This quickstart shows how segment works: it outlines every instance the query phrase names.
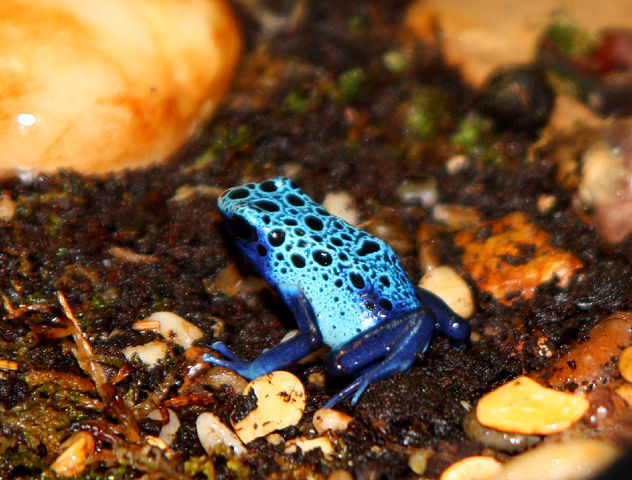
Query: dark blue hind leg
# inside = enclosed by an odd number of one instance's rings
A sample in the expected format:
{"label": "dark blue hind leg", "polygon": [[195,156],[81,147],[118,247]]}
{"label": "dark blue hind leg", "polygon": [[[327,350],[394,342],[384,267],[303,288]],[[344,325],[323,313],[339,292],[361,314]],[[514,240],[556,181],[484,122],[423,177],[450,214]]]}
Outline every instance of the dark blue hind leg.
{"label": "dark blue hind leg", "polygon": [[265,351],[256,359],[251,362],[235,356],[222,342],[216,342],[211,346],[223,355],[225,359],[208,354],[201,356],[204,361],[229,368],[246,378],[250,380],[254,379],[276,370],[287,368],[322,346],[322,336],[316,324],[314,313],[304,295],[297,289],[284,288],[287,291],[292,289],[292,294],[284,299],[295,315],[300,333],[291,339]]}
{"label": "dark blue hind leg", "polygon": [[348,342],[339,349],[330,352],[326,360],[326,366],[330,372],[333,366],[336,374],[342,373],[351,374],[361,371],[355,380],[327,402],[324,408],[330,408],[342,399],[352,396],[351,404],[355,404],[362,393],[372,383],[408,369],[414,363],[416,352],[424,352],[433,338],[435,327],[434,319],[428,315],[425,309],[421,308],[370,330],[358,338]]}
{"label": "dark blue hind leg", "polygon": [[418,288],[417,293],[423,305],[431,311],[435,318],[437,332],[444,335],[452,340],[454,348],[461,349],[465,347],[469,338],[471,332],[471,328],[467,321],[457,314],[439,297],[433,293],[424,289]]}

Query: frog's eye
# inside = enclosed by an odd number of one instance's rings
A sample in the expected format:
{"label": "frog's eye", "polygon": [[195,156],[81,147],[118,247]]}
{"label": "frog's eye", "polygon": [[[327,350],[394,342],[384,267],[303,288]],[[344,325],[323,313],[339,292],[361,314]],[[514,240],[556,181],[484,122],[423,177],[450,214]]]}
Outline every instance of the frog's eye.
{"label": "frog's eye", "polygon": [[238,215],[234,215],[230,220],[230,226],[233,233],[237,238],[244,242],[249,243],[257,240],[257,233],[255,228],[246,221],[243,216]]}

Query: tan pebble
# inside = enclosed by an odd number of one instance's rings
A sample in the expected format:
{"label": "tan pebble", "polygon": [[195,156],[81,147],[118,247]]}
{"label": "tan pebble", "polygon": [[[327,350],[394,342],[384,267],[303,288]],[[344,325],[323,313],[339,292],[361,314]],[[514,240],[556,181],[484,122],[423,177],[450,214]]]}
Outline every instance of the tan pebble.
{"label": "tan pebble", "polygon": [[16,211],[16,207],[14,202],[10,196],[10,195],[2,193],[0,196],[0,221],[5,222],[11,220],[14,216]]}
{"label": "tan pebble", "polygon": [[464,206],[456,205],[436,204],[432,211],[432,217],[437,221],[457,229],[468,227],[475,225],[480,222],[480,215],[474,208]]}
{"label": "tan pebble", "polygon": [[614,461],[620,453],[618,449],[611,445],[602,441],[594,439],[576,439],[568,441],[553,443],[546,443],[539,446],[517,456],[505,464],[500,473],[493,480],[580,480],[590,478]]}
{"label": "tan pebble", "polygon": [[433,269],[424,275],[419,282],[418,286],[431,292],[438,296],[456,313],[465,318],[470,317],[474,312],[474,302],[472,293],[470,287],[454,269],[448,266],[440,266]]}
{"label": "tan pebble", "polygon": [[278,433],[272,433],[266,436],[266,440],[272,445],[279,445],[285,442],[283,436]]}
{"label": "tan pebble", "polygon": [[521,376],[490,392],[481,398],[477,406],[476,413],[477,419],[482,425],[502,431],[525,434],[535,434],[548,435],[565,430],[582,417],[589,408],[589,403],[583,396],[578,396],[544,387],[528,377]]}
{"label": "tan pebble", "polygon": [[308,438],[306,437],[298,437],[285,442],[285,453],[295,453],[299,450],[304,453],[319,448],[322,452],[326,456],[333,454],[333,447],[329,439],[325,437]]}
{"label": "tan pebble", "polygon": [[70,437],[61,445],[65,449],[51,465],[51,469],[56,472],[59,476],[70,477],[77,475],[83,472],[86,466],[86,461],[88,457],[94,453],[95,444],[94,439],[91,435],[85,432],[77,432]]}
{"label": "tan pebble", "polygon": [[445,167],[447,172],[451,174],[456,174],[468,167],[470,163],[470,161],[466,155],[461,154],[455,155],[450,158],[446,161]]}
{"label": "tan pebble", "polygon": [[244,395],[248,395],[252,389],[257,397],[257,408],[249,413],[244,419],[233,425],[236,433],[244,443],[248,443],[257,438],[277,430],[298,424],[303,414],[305,407],[305,393],[303,385],[298,378],[289,372],[281,371],[276,371],[258,378],[249,383],[244,391]]}
{"label": "tan pebble", "polygon": [[214,278],[213,280],[208,281],[205,287],[207,291],[214,292],[219,292],[229,297],[235,297],[240,293],[244,283],[244,278],[235,265],[231,263],[220,271]]}
{"label": "tan pebble", "polygon": [[313,385],[320,387],[324,387],[326,384],[326,375],[322,372],[315,372],[310,374],[309,374],[307,378],[308,382],[312,384]]}
{"label": "tan pebble", "polygon": [[418,475],[422,475],[425,471],[429,460],[434,454],[434,450],[430,448],[417,448],[410,454],[408,462],[409,467],[414,473]]}
{"label": "tan pebble", "polygon": [[167,450],[169,447],[163,440],[158,437],[151,435],[146,435],[145,438],[146,442],[150,445],[158,448],[162,450]]}
{"label": "tan pebble", "polygon": [[333,471],[327,478],[327,480],[354,480],[353,476],[349,471],[341,469],[340,469]]}
{"label": "tan pebble", "polygon": [[628,406],[632,406],[632,384],[626,382],[622,384],[615,388],[615,393],[625,400]]}
{"label": "tan pebble", "polygon": [[575,343],[568,352],[559,357],[548,370],[540,373],[553,388],[561,388],[571,385],[577,386],[576,392],[581,391],[588,392],[614,381],[618,376],[617,366],[612,359],[621,356],[622,349],[632,343],[632,312],[616,312],[603,319],[590,331],[590,335],[587,340]]}
{"label": "tan pebble", "polygon": [[[181,424],[177,415],[173,410],[167,408],[167,414],[168,416],[167,423],[163,424],[158,437],[167,445],[170,446],[173,442]],[[148,414],[148,418],[154,420],[163,421],[162,414],[160,410],[157,409],[152,411]]]}
{"label": "tan pebble", "polygon": [[219,366],[211,366],[205,375],[203,380],[204,384],[212,387],[218,389],[224,385],[231,386],[234,392],[239,393],[243,392],[249,382],[232,370]]}
{"label": "tan pebble", "polygon": [[331,192],[326,195],[322,203],[322,205],[326,210],[350,224],[357,226],[358,224],[358,213],[355,207],[355,203],[353,197],[346,192],[342,191],[337,192]]}
{"label": "tan pebble", "polygon": [[626,347],[621,354],[618,364],[619,370],[622,377],[628,382],[632,382],[632,347]]}
{"label": "tan pebble", "polygon": [[499,461],[492,457],[486,456],[473,456],[464,458],[448,467],[440,476],[440,480],[485,480],[494,478],[502,469],[502,465]]}
{"label": "tan pebble", "polygon": [[541,195],[537,200],[537,208],[539,212],[545,214],[550,212],[556,204],[557,198],[553,195]]}
{"label": "tan pebble", "polygon": [[240,455],[246,453],[246,450],[242,443],[232,430],[220,420],[218,416],[210,412],[206,412],[199,415],[196,421],[196,427],[199,440],[205,450],[208,454],[212,454],[216,447],[223,444],[233,449],[234,453]]}
{"label": "tan pebble", "polygon": [[338,431],[342,431],[346,430],[349,424],[354,419],[351,416],[337,410],[325,408],[324,409],[320,409],[315,412],[313,418],[313,424],[317,432],[321,434],[328,430]]}
{"label": "tan pebble", "polygon": [[202,338],[203,334],[201,329],[179,316],[171,312],[161,311],[152,314],[144,320],[150,322],[155,321],[159,323],[159,330],[162,336],[173,341],[179,345],[186,349],[191,347],[196,340]]}
{"label": "tan pebble", "polygon": [[167,357],[168,347],[165,343],[155,340],[142,345],[134,346],[123,349],[124,356],[130,361],[134,358],[138,358],[143,363],[150,367],[153,367],[157,365]]}

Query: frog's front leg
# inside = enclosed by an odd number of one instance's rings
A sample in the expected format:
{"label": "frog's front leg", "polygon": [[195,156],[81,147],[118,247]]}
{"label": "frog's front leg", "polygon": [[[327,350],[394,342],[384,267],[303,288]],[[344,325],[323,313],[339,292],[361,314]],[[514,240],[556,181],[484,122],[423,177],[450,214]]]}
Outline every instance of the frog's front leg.
{"label": "frog's front leg", "polygon": [[390,377],[395,374],[407,370],[413,363],[417,352],[424,352],[433,338],[435,329],[435,319],[421,306],[420,308],[392,319],[367,331],[346,343],[339,348],[330,352],[325,360],[325,366],[328,372],[337,375],[351,375],[358,374],[354,381],[331,399],[323,408],[330,408],[339,401],[353,395],[351,403],[355,404],[360,396],[371,383]]}
{"label": "frog's front leg", "polygon": [[249,380],[257,378],[276,370],[284,369],[296,363],[310,353],[323,345],[322,336],[316,323],[316,319],[312,309],[307,299],[299,289],[288,286],[282,286],[283,295],[286,303],[295,316],[299,330],[299,334],[284,342],[263,352],[258,358],[251,362],[235,356],[221,341],[213,343],[212,348],[221,353],[227,359],[223,359],[209,354],[205,354],[201,357],[204,361],[229,368]]}

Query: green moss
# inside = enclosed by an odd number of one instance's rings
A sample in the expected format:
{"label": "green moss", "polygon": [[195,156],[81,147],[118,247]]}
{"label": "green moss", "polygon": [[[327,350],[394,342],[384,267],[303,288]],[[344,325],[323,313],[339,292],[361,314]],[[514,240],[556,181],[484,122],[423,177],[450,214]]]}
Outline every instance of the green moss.
{"label": "green moss", "polygon": [[596,39],[588,32],[579,28],[575,22],[568,14],[560,13],[555,16],[552,22],[546,30],[545,35],[554,46],[562,53],[571,56],[585,56],[591,53],[596,48],[597,44]]}
{"label": "green moss", "polygon": [[312,105],[312,100],[309,96],[305,96],[296,91],[291,91],[288,95],[284,100],[282,109],[284,114],[299,114],[304,113],[310,109]]}
{"label": "green moss", "polygon": [[456,131],[452,136],[450,140],[453,145],[459,147],[468,154],[478,149],[482,149],[485,140],[493,129],[493,122],[487,118],[472,114],[464,117],[461,121]]}
{"label": "green moss", "polygon": [[428,139],[437,134],[439,130],[448,126],[451,122],[451,114],[447,100],[441,91],[433,87],[426,87],[421,89],[413,99],[407,109],[405,120],[405,129],[408,134],[423,139]]}
{"label": "green moss", "polygon": [[341,101],[348,102],[358,98],[365,88],[367,83],[367,78],[363,69],[359,67],[345,71],[337,78],[337,86],[338,96]]}

